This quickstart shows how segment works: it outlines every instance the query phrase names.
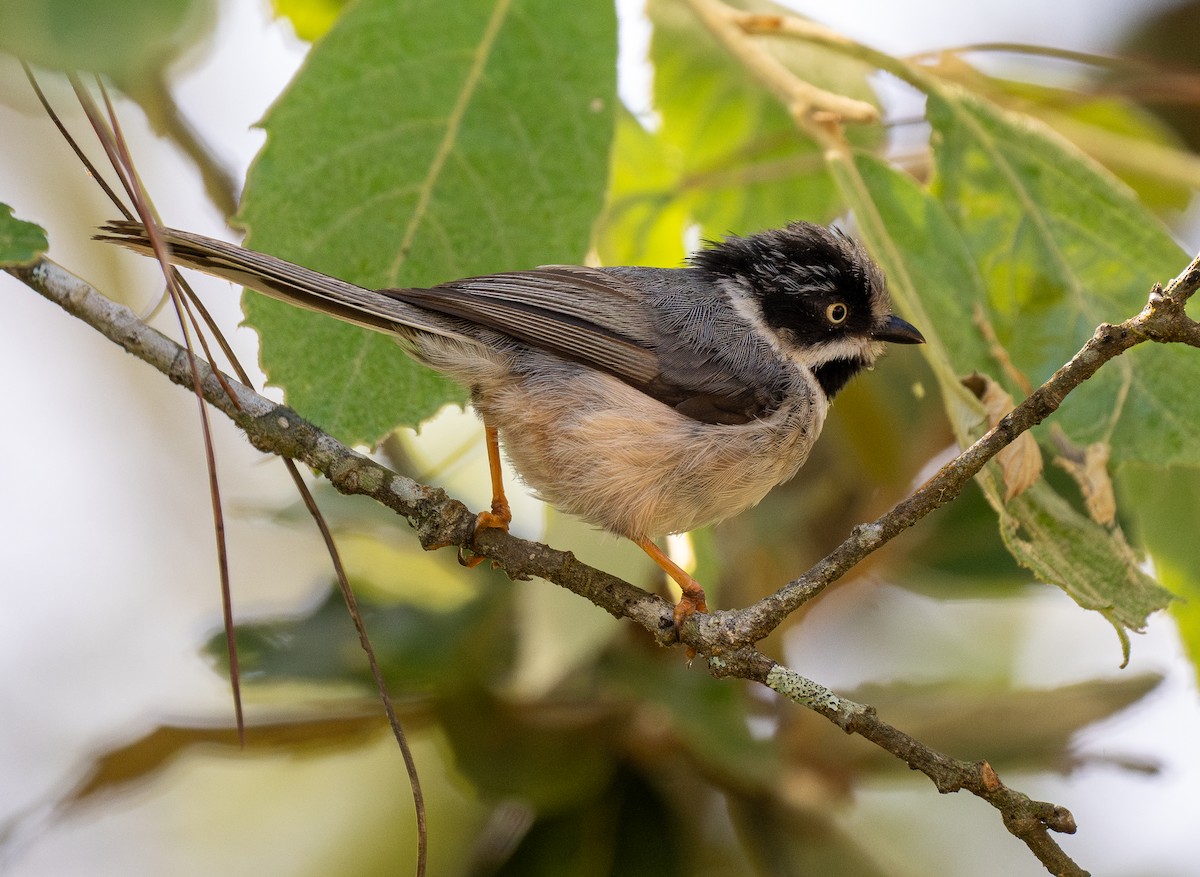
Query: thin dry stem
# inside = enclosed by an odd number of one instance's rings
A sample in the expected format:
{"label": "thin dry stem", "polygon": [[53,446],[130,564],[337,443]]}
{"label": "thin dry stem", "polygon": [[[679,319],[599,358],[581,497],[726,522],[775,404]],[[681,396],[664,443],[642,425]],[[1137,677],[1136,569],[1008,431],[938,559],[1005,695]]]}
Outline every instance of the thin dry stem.
{"label": "thin dry stem", "polygon": [[802,80],[763,47],[746,40],[730,39],[731,32],[743,33],[755,22],[766,32],[770,32],[770,23],[780,21],[780,16],[751,15],[734,10],[715,0],[687,0],[694,12],[740,61],[771,89],[788,110],[794,120],[805,127],[830,120],[860,123],[879,121],[879,112],[872,104],[827,91]]}
{"label": "thin dry stem", "polygon": [[[1057,409],[1068,393],[1092,376],[1104,364],[1145,339],[1200,346],[1200,327],[1186,316],[1184,306],[1200,281],[1200,262],[1194,261],[1164,292],[1156,285],[1143,312],[1118,326],[1102,325],[1080,352],[993,428],[904,501],[872,523],[856,527],[851,536],[803,576],[745,610],[695,616],[681,634],[690,649],[709,656],[710,664],[730,654],[749,654],[751,665],[762,666],[754,646],[793,612],[838,579],[869,554],[937,508],[953,500],[988,461]],[[842,117],[811,111],[798,96],[808,85],[765,50],[752,36],[786,36],[833,48],[874,63],[917,86],[923,78],[913,68],[818,25],[794,16],[753,14],[732,9],[718,0],[687,0],[697,16],[736,59],[788,108],[798,127],[821,145],[832,168],[847,160]],[[1000,810],[1007,829],[1021,840],[1052,874],[1086,874],[1058,846],[1046,830],[1075,830],[1070,814],[1062,808],[1038,804],[1030,812],[1028,798],[988,793],[982,796]],[[923,771],[944,791],[934,766],[914,763],[905,753],[930,750],[915,741],[900,741],[890,733],[873,734],[862,727],[849,727]],[[821,696],[808,688],[798,701],[834,720]],[[988,766],[986,774],[998,788],[1008,792]]]}
{"label": "thin dry stem", "polygon": [[[1077,875],[1085,873],[1055,843],[1049,832],[1074,832],[1074,820],[1064,808],[1034,800],[1005,786],[987,762],[964,762],[943,755],[880,720],[870,707],[848,701],[771,661],[753,646],[789,615],[886,542],[956,496],[982,467],[1013,440],[1056,410],[1067,395],[1113,358],[1145,340],[1200,346],[1200,327],[1186,316],[1185,305],[1200,284],[1200,256],[1164,290],[1155,285],[1142,312],[1118,325],[1102,325],[1071,361],[911,496],[874,522],[857,527],[846,541],[801,577],[747,609],[695,616],[684,626],[682,641],[708,659],[713,674],[755,680],[824,716],[849,732],[859,734],[928,776],[941,793],[966,789],[998,808],[1010,832],[1019,837],[1052,873]],[[455,544],[487,557],[515,579],[537,575],[576,592],[616,616],[629,618],[647,629],[663,646],[676,640],[670,603],[575,560],[573,556],[493,529],[475,536],[475,515],[440,491],[413,482],[346,448],[290,411],[198,363],[200,392],[240,425],[256,448],[305,463],[325,475],[341,492],[367,494],[408,518],[426,549]],[[798,123],[832,151],[840,148],[842,120],[875,118],[841,99],[802,82],[753,39],[750,34],[788,34],[832,46],[846,41],[850,52],[867,51],[816,25],[789,17],[753,15],[732,10],[715,0],[687,1],[732,53],[779,96]],[[8,271],[180,383],[195,382],[186,352],[47,259]]]}
{"label": "thin dry stem", "polygon": [[[213,358],[204,329],[209,329],[243,384],[249,385],[249,377],[203,304],[170,261],[156,222],[157,214],[138,175],[108,93],[98,77],[96,83],[106,106],[107,119],[102,115],[76,75],[68,76],[78,98],[127,195],[146,228],[167,283],[167,296],[173,304],[186,345],[188,371],[199,406],[212,501],[224,623],[239,744],[245,745],[245,726],[242,704],[223,513],[205,396],[201,389],[201,372],[190,341],[193,329],[207,360],[204,365],[235,412],[245,412],[228,377],[208,366]],[[397,715],[333,537],[325,519],[292,459],[281,456],[305,505],[320,532],[332,562],[338,586],[358,635],[391,729],[403,757],[413,797],[417,832],[416,876],[423,877],[427,870],[428,840],[425,804],[416,763]],[[23,64],[24,71],[45,111],[75,153],[118,210],[129,219],[133,213],[107,183],[96,167],[88,160],[47,99],[30,68]]]}
{"label": "thin dry stem", "polygon": [[[1110,360],[1142,341],[1197,343],[1200,329],[1184,312],[1187,301],[1200,285],[1200,256],[1164,290],[1156,284],[1142,313],[1117,326],[1102,325],[1081,351],[991,430],[907,499],[872,524],[857,527],[851,537],[805,575],[748,609],[693,616],[684,627],[683,642],[707,658],[713,674],[757,680],[887,750],[930,778],[941,792],[967,789],[999,809],[1006,824],[1054,874],[1083,874],[1050,837],[1049,831],[1072,832],[1073,820],[1063,807],[1031,800],[1004,785],[986,763],[966,763],[941,754],[878,719],[871,708],[846,700],[774,663],[753,646],[789,613],[843,575],[854,564],[930,512],[950,501],[982,466],[1013,439],[1054,411],[1066,395]],[[197,362],[203,397],[240,425],[256,448],[305,463],[326,476],[341,493],[368,495],[409,519],[426,549],[457,544],[487,557],[513,578],[541,577],[581,595],[614,615],[636,621],[664,646],[676,642],[671,605],[663,599],[577,561],[572,555],[493,529],[474,535],[475,514],[437,489],[418,484],[345,447],[289,410],[227,377],[228,393],[206,362]],[[5,270],[179,383],[192,384],[187,351],[47,258],[30,265]]]}

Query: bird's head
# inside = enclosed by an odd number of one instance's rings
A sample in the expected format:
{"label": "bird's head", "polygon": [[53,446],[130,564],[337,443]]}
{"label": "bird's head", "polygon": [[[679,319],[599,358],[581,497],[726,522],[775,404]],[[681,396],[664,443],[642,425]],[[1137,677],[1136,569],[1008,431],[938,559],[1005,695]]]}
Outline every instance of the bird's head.
{"label": "bird's head", "polygon": [[887,342],[909,344],[925,342],[919,330],[893,313],[884,275],[859,245],[841,232],[806,222],[794,222],[784,227],[744,237],[732,236],[692,255],[690,263],[720,280],[738,309],[767,335],[769,343],[784,356],[810,369],[830,399],[858,372],[873,365]]}

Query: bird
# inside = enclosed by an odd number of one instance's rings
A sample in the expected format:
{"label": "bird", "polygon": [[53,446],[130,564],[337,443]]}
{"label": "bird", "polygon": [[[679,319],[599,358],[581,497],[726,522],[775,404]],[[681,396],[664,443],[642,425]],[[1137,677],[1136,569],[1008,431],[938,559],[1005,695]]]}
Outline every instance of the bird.
{"label": "bird", "polygon": [[[636,543],[679,585],[682,595],[672,614],[677,631],[693,613],[709,611],[703,587],[660,549],[654,539],[714,524],[757,504],[772,488],[797,474],[822,430],[831,401],[856,374],[873,367],[887,344],[923,344],[922,332],[893,312],[884,274],[859,243],[837,228],[797,220],[782,227],[708,242],[678,267],[551,265],[455,280],[425,288],[369,289],[239,245],[171,228],[157,229],[173,263],[214,275],[273,297],[393,336],[408,356],[464,385],[484,426],[493,494],[491,508],[478,514],[476,528],[507,529],[512,517],[503,484],[500,446],[523,481],[552,506]],[[115,221],[102,226],[95,238],[153,256],[151,237],[139,222]]]}

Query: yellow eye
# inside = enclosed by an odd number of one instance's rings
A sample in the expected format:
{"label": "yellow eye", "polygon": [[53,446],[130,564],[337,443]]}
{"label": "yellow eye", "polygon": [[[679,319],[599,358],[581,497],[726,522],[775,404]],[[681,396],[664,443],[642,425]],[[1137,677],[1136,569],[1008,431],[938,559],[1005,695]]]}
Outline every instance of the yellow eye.
{"label": "yellow eye", "polygon": [[844,303],[838,302],[828,306],[825,311],[825,315],[831,324],[839,325],[847,319],[848,315],[848,309]]}

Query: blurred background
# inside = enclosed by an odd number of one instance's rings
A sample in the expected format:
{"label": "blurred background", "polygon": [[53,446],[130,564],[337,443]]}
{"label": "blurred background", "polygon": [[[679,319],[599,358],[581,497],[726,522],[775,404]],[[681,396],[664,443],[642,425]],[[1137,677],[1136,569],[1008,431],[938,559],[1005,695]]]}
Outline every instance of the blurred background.
{"label": "blurred background", "polygon": [[[219,649],[220,611],[208,493],[194,399],[6,276],[1,276],[0,367],[8,378],[0,454],[9,461],[0,508],[6,553],[0,636],[0,874],[381,874],[407,871],[411,857],[411,804],[402,764],[371,695],[349,621],[331,596],[328,562],[279,462],[257,455],[228,423],[214,419],[251,719],[247,749],[232,746],[232,707]],[[333,496],[319,486],[400,698],[429,795],[433,873],[642,873],[648,849],[679,863],[683,846],[709,852],[702,873],[1042,874],[987,805],[964,796],[942,796],[885,754],[753,689],[714,681],[588,604],[543,582],[512,583],[483,569],[464,574],[450,552],[422,555],[406,528],[375,509]],[[990,758],[1011,786],[1071,808],[1082,829],[1062,845],[1097,874],[1182,876],[1196,873],[1200,719],[1194,675],[1171,617],[1156,615],[1123,671],[1112,627],[1053,589],[1030,584],[1001,549],[982,499],[975,493],[905,536],[771,640],[773,653],[807,676],[876,705],[887,720],[960,758]],[[894,356],[840,399],[812,463],[825,477],[804,478],[690,546],[722,605],[742,605],[804,570],[859,522],[881,514],[938,460],[950,438],[920,359]],[[1104,54],[1178,38],[1175,60],[1193,59],[1200,8],[1153,2],[909,2],[864,1],[852,4],[791,3],[801,13],[899,55],[978,42],[1024,42]],[[153,268],[88,240],[111,211],[38,108],[16,62],[0,54],[0,199],[49,230],[53,258],[136,309],[150,308],[159,288]],[[196,5],[195,41],[169,69],[175,103],[235,179],[242,179],[264,137],[252,127],[301,64],[308,46],[263,4],[218,0]],[[454,409],[415,435],[400,435],[381,450],[390,462],[481,509],[489,496],[478,423]],[[117,106],[143,177],[169,224],[221,237],[230,234],[192,164],[126,100]],[[641,584],[655,581],[636,549],[521,500],[515,528]],[[621,1],[621,96],[634,113],[647,111],[646,27],[638,3]],[[256,361],[256,343],[227,284],[193,280],[247,365]],[[555,843],[612,854],[553,871]],[[1193,206],[1169,216],[1186,250],[1200,245]],[[50,95],[81,137],[85,127],[62,87]],[[959,570],[992,555],[992,579],[964,581]],[[903,440],[879,446],[879,424],[903,424]],[[704,837],[666,817],[706,815]]]}

